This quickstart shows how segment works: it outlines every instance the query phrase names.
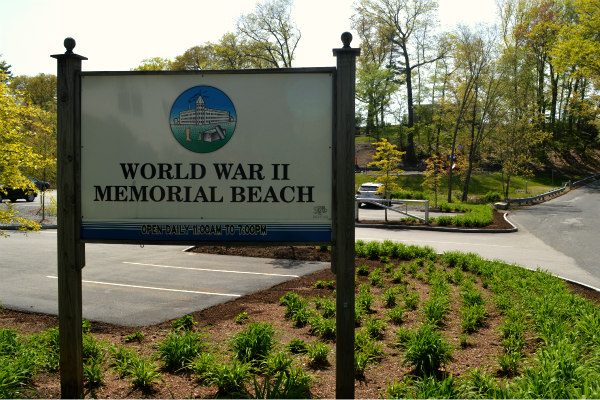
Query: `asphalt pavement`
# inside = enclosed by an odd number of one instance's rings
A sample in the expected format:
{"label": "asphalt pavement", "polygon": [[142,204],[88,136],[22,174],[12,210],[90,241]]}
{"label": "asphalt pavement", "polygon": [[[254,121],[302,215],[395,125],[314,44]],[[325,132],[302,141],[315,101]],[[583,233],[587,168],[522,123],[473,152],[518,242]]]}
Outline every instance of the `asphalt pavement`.
{"label": "asphalt pavement", "polygon": [[[83,316],[88,319],[130,326],[137,326],[161,322],[276,285],[281,282],[328,268],[330,264],[187,253],[184,246],[157,246],[86,244],[86,266],[83,271]],[[596,182],[539,205],[511,212],[509,218],[520,230],[512,233],[475,233],[424,231],[406,229],[356,228],[356,239],[369,240],[389,240],[411,244],[432,246],[437,252],[452,251],[474,252],[487,259],[497,259],[529,268],[545,270],[560,277],[595,288],[600,288],[600,269],[597,257],[600,223],[598,219],[600,182]],[[0,239],[0,300],[4,306],[14,309],[51,314],[57,314],[57,277],[56,230],[49,229],[27,234],[12,230],[9,237]],[[383,211],[361,209],[362,217],[382,218],[371,214]],[[22,210],[35,209],[35,204],[18,202],[16,206]]]}

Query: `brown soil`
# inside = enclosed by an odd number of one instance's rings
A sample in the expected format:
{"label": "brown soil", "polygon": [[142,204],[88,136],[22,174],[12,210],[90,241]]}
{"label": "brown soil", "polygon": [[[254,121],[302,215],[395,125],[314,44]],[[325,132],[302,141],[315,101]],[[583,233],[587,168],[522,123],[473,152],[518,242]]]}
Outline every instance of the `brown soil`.
{"label": "brown soil", "polygon": [[[270,322],[277,330],[279,343],[285,345],[293,338],[300,338],[311,344],[317,339],[309,333],[308,327],[296,328],[291,321],[284,319],[284,308],[279,305],[279,299],[290,290],[306,297],[332,295],[332,289],[315,289],[314,282],[334,280],[334,276],[328,269],[311,275],[292,280],[248,296],[194,313],[194,318],[198,323],[198,328],[207,332],[214,349],[226,350],[229,337],[245,328],[232,320],[240,313],[246,312],[252,321]],[[502,318],[492,304],[490,292],[478,285],[486,300],[489,316],[483,328],[468,337],[469,345],[463,348],[459,345],[460,328],[458,288],[453,286],[453,304],[451,313],[442,330],[443,334],[455,347],[452,360],[441,373],[451,373],[455,378],[463,375],[468,370],[479,366],[496,374],[498,370],[497,357],[501,349],[498,327]],[[113,370],[107,370],[103,385],[93,392],[88,392],[87,397],[112,398],[198,398],[215,397],[217,392],[215,387],[200,385],[190,374],[161,372],[164,382],[156,383],[152,392],[145,393],[131,387],[127,379],[119,379]],[[387,383],[399,380],[412,372],[409,367],[403,365],[401,353],[394,345],[396,326],[389,324],[382,341],[386,355],[379,364],[373,364],[367,369],[365,379],[356,381],[356,398],[375,398],[385,394]],[[150,355],[154,350],[151,346],[165,337],[170,327],[170,321],[158,325],[138,327],[125,327],[96,322],[92,322],[92,332],[96,339],[132,347],[142,354]],[[237,247],[203,246],[194,251],[199,252],[319,261],[329,261],[329,253],[314,247]],[[329,364],[318,368],[309,367],[306,356],[296,356],[296,361],[316,377],[311,392],[312,397],[335,398],[335,344],[330,342]],[[24,333],[36,333],[57,325],[57,317],[4,310],[0,314],[0,328],[12,328]],[[40,374],[34,381],[35,397],[44,398],[60,398],[59,373]],[[423,322],[422,310],[406,312],[404,327],[412,328]],[[430,286],[417,279],[409,278],[411,284],[420,295],[421,303],[429,296]],[[600,293],[578,286],[571,286],[574,291],[600,304]],[[380,297],[384,290],[372,286],[372,291],[378,300],[374,307],[378,316],[384,317],[385,313]],[[381,262],[364,259],[356,259],[356,266],[369,265],[371,269],[384,267]],[[125,337],[138,331],[145,333],[141,343],[125,343]],[[531,354],[535,349],[535,340],[529,340],[527,352]],[[366,278],[360,278],[360,283],[367,282]]]}

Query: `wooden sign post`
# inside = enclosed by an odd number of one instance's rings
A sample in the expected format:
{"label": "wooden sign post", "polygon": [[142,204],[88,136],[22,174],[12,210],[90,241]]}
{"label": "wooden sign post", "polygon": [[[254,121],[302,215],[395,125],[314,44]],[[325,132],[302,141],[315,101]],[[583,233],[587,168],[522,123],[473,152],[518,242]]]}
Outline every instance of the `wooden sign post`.
{"label": "wooden sign post", "polygon": [[60,366],[61,396],[65,398],[80,398],[83,394],[82,329],[82,287],[81,270],[85,264],[84,245],[80,239],[80,224],[81,218],[80,201],[80,83],[81,61],[88,58],[73,53],[75,39],[68,38],[63,42],[67,51],[63,54],[53,55],[57,60],[57,180],[58,230],[57,235],[58,291]]}
{"label": "wooden sign post", "polygon": [[360,55],[360,49],[350,47],[352,36],[348,31],[342,35],[343,48],[332,50],[337,59],[336,86],[336,133],[334,137],[334,199],[332,265],[332,270],[336,275],[336,288],[337,292],[336,305],[336,398],[354,398],[354,319],[355,307],[354,258],[355,246],[354,203],[354,162],[355,150],[354,145],[355,123],[355,89],[356,57]]}
{"label": "wooden sign post", "polygon": [[[52,56],[58,63],[57,156],[58,236],[58,293],[61,397],[78,398],[83,395],[82,323],[82,269],[85,263],[85,243],[166,243],[195,244],[209,242],[216,244],[257,244],[271,243],[332,245],[332,268],[337,278],[337,340],[336,397],[354,398],[354,240],[354,152],[356,59],[361,50],[349,47],[353,36],[347,32],[342,35],[343,48],[332,50],[337,59],[337,68],[315,68],[255,71],[196,71],[180,72],[162,71],[151,74],[132,72],[81,72],[81,61],[88,58],[72,53],[76,42],[71,38],[65,39],[66,53]],[[178,146],[189,145],[191,131],[178,129],[190,124],[185,116],[207,109],[201,94],[214,89],[214,81],[227,88],[228,93],[235,93],[240,109],[255,109],[255,99],[246,88],[255,86],[277,91],[263,99],[281,129],[263,132],[261,115],[245,114],[245,135],[240,133],[229,147],[230,153],[222,152],[215,156],[205,149],[185,148],[202,154],[207,165],[219,166],[218,157],[227,156],[234,160],[242,148],[255,174],[263,179],[263,165],[249,158],[243,145],[253,146],[253,134],[259,131],[263,142],[278,138],[268,146],[262,146],[264,159],[283,152],[294,145],[280,139],[282,129],[296,145],[309,146],[308,151],[320,151],[321,175],[309,172],[320,164],[303,165],[305,159],[290,152],[288,163],[266,162],[267,168],[273,168],[269,198],[273,198],[279,184],[285,205],[292,202],[292,195],[297,189],[298,203],[290,206],[295,214],[281,208],[274,218],[273,208],[266,209],[271,219],[264,219],[264,237],[251,237],[242,228],[259,226],[240,224],[258,217],[238,213],[233,220],[198,220],[198,212],[181,213],[179,206],[186,206],[180,194],[166,196],[162,186],[144,173],[155,168],[153,163],[144,162],[140,173],[147,182],[140,190],[127,180],[141,162],[110,158],[111,154],[101,152],[107,140],[105,135],[94,135],[94,129],[105,129],[106,134],[117,134],[122,143],[135,142],[153,150],[157,143],[164,143],[181,157],[191,157]],[[149,110],[164,109],[160,88],[169,88],[174,97],[176,87],[186,88],[204,82],[202,86],[194,86],[196,110],[179,109],[179,98],[183,96],[190,107],[189,89],[181,92],[172,105],[180,114],[163,115],[157,111],[136,116],[117,114],[137,125],[153,124],[159,116],[171,131],[154,130],[141,141],[129,131],[115,130],[108,115],[123,112],[107,99],[119,95],[122,82],[138,82],[136,89],[149,91],[146,105]],[[136,212],[142,209],[151,211],[146,218],[162,218],[162,212],[174,221],[169,228],[187,224],[185,229],[175,229],[176,235],[146,235],[144,219],[133,219],[127,211],[115,221],[101,212],[114,211],[112,200],[120,200],[123,207],[125,191],[129,186],[136,190],[134,206]],[[246,197],[256,212],[256,194],[240,196],[238,187],[230,187],[233,200],[227,201],[238,209]],[[220,124],[234,130],[238,114],[233,106],[212,111],[228,117]],[[178,172],[184,163],[169,164],[163,153],[164,147],[159,146],[163,158],[156,156],[161,174],[168,174],[172,165]],[[196,179],[197,168],[205,168],[193,155],[189,173],[176,174],[181,181]],[[215,193],[221,184],[227,190],[227,177],[215,167],[217,173],[203,179],[213,179]],[[288,172],[295,168],[298,177],[300,186],[290,186]],[[224,196],[215,196],[216,210],[229,217],[220,206],[224,201]],[[199,228],[197,233],[191,226],[214,229],[220,235],[213,237]],[[306,130],[296,132],[306,126],[311,127],[312,141],[307,141]],[[178,198],[181,202],[173,215],[171,200]],[[288,85],[264,85],[276,79]],[[183,136],[179,144],[173,140],[180,132]],[[192,225],[195,217],[202,225]],[[216,131],[223,140],[225,132]],[[100,108],[107,113],[94,114]],[[139,77],[146,79],[139,85]]]}

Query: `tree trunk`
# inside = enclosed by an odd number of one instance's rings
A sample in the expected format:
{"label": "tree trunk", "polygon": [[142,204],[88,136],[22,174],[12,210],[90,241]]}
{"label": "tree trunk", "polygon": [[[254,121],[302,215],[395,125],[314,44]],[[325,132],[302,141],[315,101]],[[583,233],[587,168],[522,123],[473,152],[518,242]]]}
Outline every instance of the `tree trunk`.
{"label": "tree trunk", "polygon": [[410,65],[410,62],[406,45],[401,46],[404,56],[405,66],[405,75],[407,91],[407,98],[408,126],[409,129],[407,137],[407,141],[406,162],[410,165],[414,165],[416,162],[416,156],[414,140],[414,134],[411,128],[413,127],[414,123],[413,95],[412,88],[412,69]]}

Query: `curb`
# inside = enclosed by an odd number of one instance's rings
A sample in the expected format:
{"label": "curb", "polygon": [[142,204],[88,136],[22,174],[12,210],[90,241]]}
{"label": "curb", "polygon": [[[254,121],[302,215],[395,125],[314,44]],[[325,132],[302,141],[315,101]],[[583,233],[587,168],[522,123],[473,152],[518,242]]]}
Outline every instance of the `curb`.
{"label": "curb", "polygon": [[518,228],[506,218],[509,213],[504,213],[504,218],[506,222],[510,224],[513,228],[501,229],[491,229],[471,228],[473,229],[465,228],[455,228],[434,226],[418,225],[381,224],[355,223],[355,227],[385,229],[405,229],[420,230],[433,231],[450,232],[473,233],[508,233],[517,232]]}
{"label": "curb", "polygon": [[[0,230],[18,230],[22,228],[22,226],[20,225],[11,225],[1,226],[0,224]],[[51,224],[47,225],[41,225],[41,229],[43,230],[50,229],[57,229],[57,225],[55,224]]]}

